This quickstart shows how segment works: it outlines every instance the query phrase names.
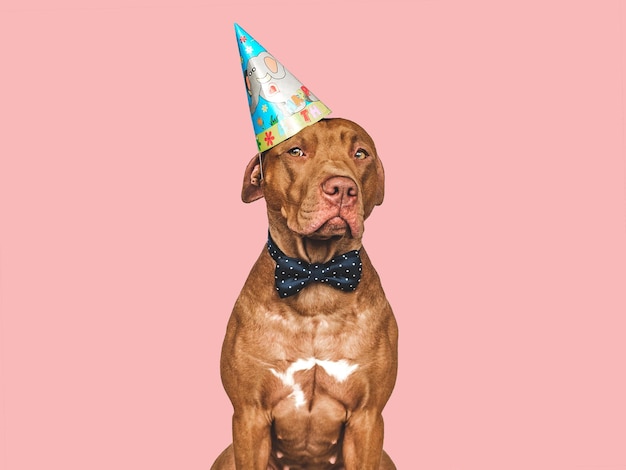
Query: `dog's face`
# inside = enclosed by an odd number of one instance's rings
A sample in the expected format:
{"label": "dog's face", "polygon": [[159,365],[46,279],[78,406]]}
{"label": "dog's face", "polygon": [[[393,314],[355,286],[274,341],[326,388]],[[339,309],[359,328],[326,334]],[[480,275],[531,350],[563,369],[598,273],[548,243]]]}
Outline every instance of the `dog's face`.
{"label": "dog's face", "polygon": [[266,199],[270,223],[284,224],[291,231],[300,236],[315,239],[326,239],[337,237],[361,238],[363,233],[363,223],[375,206],[382,203],[384,194],[384,172],[373,141],[363,128],[353,122],[342,119],[324,119],[302,130],[294,136],[270,149],[262,155],[262,175],[257,155],[251,160],[245,172],[242,193],[243,202],[250,202],[262,197]]}

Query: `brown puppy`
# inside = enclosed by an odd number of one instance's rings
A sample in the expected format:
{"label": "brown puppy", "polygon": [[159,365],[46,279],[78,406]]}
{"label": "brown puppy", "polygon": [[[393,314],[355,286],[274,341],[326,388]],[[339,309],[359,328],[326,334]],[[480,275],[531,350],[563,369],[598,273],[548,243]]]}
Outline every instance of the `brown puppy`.
{"label": "brown puppy", "polygon": [[276,262],[265,248],[256,262],[236,302],[228,325],[221,356],[221,376],[226,391],[233,405],[233,443],[217,459],[211,470],[389,470],[397,468],[383,449],[383,421],[381,413],[394,387],[397,368],[397,325],[376,273],[361,243],[364,220],[384,198],[384,172],[372,139],[359,125],[343,119],[326,119],[305,128],[291,138],[268,150],[263,156],[261,169],[257,156],[250,161],[244,176],[242,198],[246,203],[265,197],[271,236],[276,247],[286,255],[312,265],[326,262],[352,250],[360,250],[362,269],[360,282],[354,291],[343,291],[324,283],[310,283],[295,295],[281,297],[275,285]]}

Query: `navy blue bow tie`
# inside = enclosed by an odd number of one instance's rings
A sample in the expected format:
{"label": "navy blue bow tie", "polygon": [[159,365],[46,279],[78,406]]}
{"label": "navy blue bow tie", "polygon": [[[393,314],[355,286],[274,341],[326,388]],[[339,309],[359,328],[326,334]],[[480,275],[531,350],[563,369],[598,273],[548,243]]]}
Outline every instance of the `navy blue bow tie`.
{"label": "navy blue bow tie", "polygon": [[310,264],[305,261],[286,256],[276,245],[269,235],[267,245],[269,253],[276,262],[275,277],[276,289],[282,298],[297,294],[307,285],[312,282],[324,283],[343,291],[354,291],[361,279],[362,265],[358,249],[337,256],[327,263],[321,264]]}

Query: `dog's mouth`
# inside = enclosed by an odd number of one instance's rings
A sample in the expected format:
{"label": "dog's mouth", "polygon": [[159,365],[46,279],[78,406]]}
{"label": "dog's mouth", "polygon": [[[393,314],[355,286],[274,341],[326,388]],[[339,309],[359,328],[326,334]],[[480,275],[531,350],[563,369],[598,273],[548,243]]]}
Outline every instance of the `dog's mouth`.
{"label": "dog's mouth", "polygon": [[[322,240],[333,238],[359,238],[362,233],[362,225],[358,223],[357,218],[341,215],[333,215],[325,219],[317,219],[315,223],[294,231],[308,238]],[[292,230],[296,227],[290,227]]]}
{"label": "dog's mouth", "polygon": [[347,221],[339,216],[334,216],[325,222],[314,232],[308,236],[312,238],[324,239],[339,236],[343,236],[351,234],[351,229]]}

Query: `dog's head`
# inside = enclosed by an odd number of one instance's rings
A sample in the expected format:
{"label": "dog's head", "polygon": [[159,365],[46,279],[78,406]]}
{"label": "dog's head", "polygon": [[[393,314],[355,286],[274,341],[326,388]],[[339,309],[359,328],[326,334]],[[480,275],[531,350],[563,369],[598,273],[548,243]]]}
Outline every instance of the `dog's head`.
{"label": "dog's head", "polygon": [[262,166],[257,156],[253,157],[246,169],[243,183],[242,196],[243,202],[251,202],[262,197],[266,199],[270,225],[284,227],[299,236],[317,240],[340,238],[362,239],[363,223],[375,206],[382,203],[384,194],[384,171],[373,141],[364,129],[352,121],[341,119],[324,119],[302,130],[294,136],[270,149],[261,155]]}

